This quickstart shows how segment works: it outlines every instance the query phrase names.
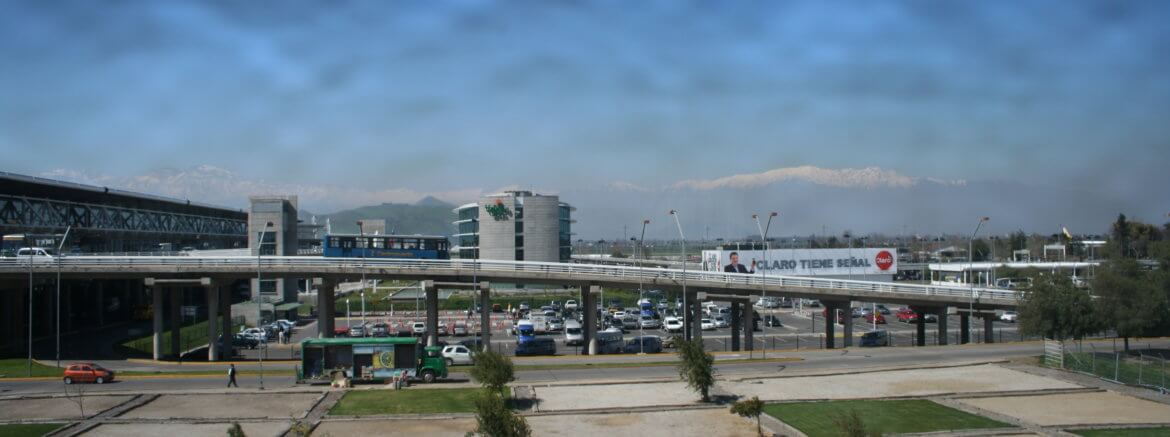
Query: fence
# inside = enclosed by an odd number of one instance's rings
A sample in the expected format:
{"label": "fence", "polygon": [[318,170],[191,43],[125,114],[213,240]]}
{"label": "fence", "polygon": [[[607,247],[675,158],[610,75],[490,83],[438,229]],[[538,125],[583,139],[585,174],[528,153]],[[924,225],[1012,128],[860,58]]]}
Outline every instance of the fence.
{"label": "fence", "polygon": [[1170,388],[1167,384],[1170,380],[1170,368],[1167,364],[1167,358],[1170,354],[1167,350],[1154,349],[1147,345],[1145,349],[1131,349],[1128,353],[1122,350],[1098,348],[1091,344],[1084,345],[1077,341],[1075,348],[1064,345],[1061,364],[1064,369],[1092,375],[1113,382],[1150,388],[1165,394],[1170,394]]}

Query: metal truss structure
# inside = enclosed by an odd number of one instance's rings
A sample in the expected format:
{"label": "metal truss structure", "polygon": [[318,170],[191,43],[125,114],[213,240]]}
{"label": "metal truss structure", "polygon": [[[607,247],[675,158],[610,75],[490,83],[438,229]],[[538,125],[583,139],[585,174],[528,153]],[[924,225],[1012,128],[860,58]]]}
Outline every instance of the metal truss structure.
{"label": "metal truss structure", "polygon": [[69,226],[79,229],[94,231],[163,234],[195,236],[247,237],[247,222],[244,220],[141,209],[5,195],[0,195],[0,227],[30,230],[63,229]]}

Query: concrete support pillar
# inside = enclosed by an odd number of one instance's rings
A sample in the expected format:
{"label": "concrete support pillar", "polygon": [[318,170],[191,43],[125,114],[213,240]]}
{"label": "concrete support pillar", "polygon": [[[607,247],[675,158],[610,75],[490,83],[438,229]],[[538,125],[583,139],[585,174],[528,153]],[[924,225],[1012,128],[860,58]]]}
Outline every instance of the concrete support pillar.
{"label": "concrete support pillar", "polygon": [[918,308],[914,308],[916,316],[916,346],[926,346],[925,312]]}
{"label": "concrete support pillar", "polygon": [[478,284],[479,290],[479,297],[482,310],[480,316],[481,317],[480,326],[482,349],[484,351],[490,350],[491,328],[491,314],[490,287],[488,282],[482,282]]}
{"label": "concrete support pillar", "polygon": [[75,286],[72,282],[68,287],[62,287],[61,320],[62,332],[70,332],[72,329],[72,304],[73,298],[72,298]]}
{"label": "concrete support pillar", "polygon": [[181,308],[183,289],[181,286],[170,287],[170,323],[169,323],[171,343],[170,354],[174,359],[179,359],[181,354],[181,325],[182,319],[181,312]]}
{"label": "concrete support pillar", "polygon": [[338,280],[331,278],[315,278],[314,283],[317,289],[317,315],[318,337],[323,338],[330,338],[334,336],[335,311],[334,312],[335,290]]}
{"label": "concrete support pillar", "polygon": [[960,344],[966,344],[970,343],[970,313],[960,313]]}
{"label": "concrete support pillar", "polygon": [[105,325],[104,285],[105,281],[99,280],[97,281],[95,293],[97,304],[96,312],[97,316],[97,326],[100,327]]}
{"label": "concrete support pillar", "polygon": [[597,315],[595,287],[591,284],[581,284],[581,307],[583,312],[583,342],[589,355],[595,355],[597,351],[596,332],[597,334]]}
{"label": "concrete support pillar", "polygon": [[163,304],[163,287],[159,286],[152,286],[148,288],[152,296],[152,304],[151,308],[152,314],[152,324],[153,336],[152,340],[153,360],[161,360],[162,350],[163,315],[165,310]]}
{"label": "concrete support pillar", "polygon": [[754,311],[750,304],[747,305],[744,305],[743,314],[741,321],[744,339],[744,350],[749,351],[754,351],[754,328],[755,322]]}
{"label": "concrete support pillar", "polygon": [[833,349],[836,347],[835,336],[836,314],[839,308],[838,304],[834,302],[824,301],[823,305],[825,309],[825,326],[824,330],[825,336],[825,349]]}
{"label": "concrete support pillar", "polygon": [[427,346],[436,346],[438,339],[438,301],[437,288],[432,280],[422,281],[422,286],[425,291],[426,316]]}
{"label": "concrete support pillar", "polygon": [[937,312],[937,345],[948,345],[948,316],[946,307],[942,307]]}
{"label": "concrete support pillar", "polygon": [[229,287],[220,283],[214,288],[214,292],[218,295],[217,301],[219,308],[221,332],[228,338],[220,351],[220,357],[225,359],[234,356],[234,349],[230,340],[235,334],[232,330],[232,320],[230,290]]}
{"label": "concrete support pillar", "polygon": [[843,347],[853,347],[853,322],[851,301],[843,303],[843,310],[842,308],[844,322],[843,337]]}
{"label": "concrete support pillar", "polygon": [[[731,351],[740,351],[740,340],[741,320],[745,318],[741,313],[742,309],[740,303],[734,300],[731,304],[731,318],[730,322],[731,334]],[[750,306],[747,310],[750,311]]]}
{"label": "concrete support pillar", "polygon": [[[206,294],[208,314],[208,335],[209,339],[208,356],[208,361],[218,361],[220,357],[219,336],[219,299],[218,286],[213,284],[208,284],[203,287]],[[227,339],[226,343],[230,343],[230,339]]]}
{"label": "concrete support pillar", "polygon": [[994,326],[993,328],[994,316],[982,316],[984,327],[984,343],[994,343]]}
{"label": "concrete support pillar", "polygon": [[692,317],[690,318],[690,322],[692,330],[692,339],[696,339],[702,342],[702,336],[701,321],[703,317],[702,303],[699,298],[698,300],[697,293],[693,293],[688,296],[688,304],[690,305]]}

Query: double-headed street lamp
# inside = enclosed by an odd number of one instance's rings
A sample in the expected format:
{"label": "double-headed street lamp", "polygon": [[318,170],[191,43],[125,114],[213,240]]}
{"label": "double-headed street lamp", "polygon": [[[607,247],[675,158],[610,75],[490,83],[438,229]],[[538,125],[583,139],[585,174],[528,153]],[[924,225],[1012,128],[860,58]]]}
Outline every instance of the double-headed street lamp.
{"label": "double-headed street lamp", "polygon": [[[257,326],[263,333],[262,322],[262,286],[261,263],[261,257],[266,233],[269,228],[273,227],[273,223],[269,220],[265,225],[260,234],[257,243],[257,284],[256,291],[257,313]],[[264,354],[267,348],[267,339],[265,335],[263,346],[259,355],[259,363],[260,389],[264,391],[263,364]]]}
{"label": "double-headed street lamp", "polygon": [[685,244],[685,237],[683,233],[679,219],[679,215],[677,210],[672,209],[668,212],[674,218],[680,237],[681,247],[681,251],[683,259],[683,279],[682,283],[683,305],[683,315],[684,337],[686,341],[691,340],[692,330],[687,317],[689,310],[687,299],[686,280],[686,266],[687,260]]}
{"label": "double-headed street lamp", "polygon": [[[57,267],[56,290],[56,354],[57,367],[60,367],[60,344],[61,332],[60,328],[61,320],[61,316],[60,312],[61,306],[61,265],[63,254],[63,247],[71,230],[71,226],[68,226],[57,248]],[[101,302],[99,302],[99,311],[103,311]]]}
{"label": "double-headed street lamp", "polygon": [[[638,246],[634,249],[635,260],[638,264],[639,288],[639,306],[642,299],[644,299],[643,274],[643,268],[642,263],[638,255],[638,251],[642,249],[642,256],[644,256],[644,250],[643,245],[646,226],[650,223],[650,220],[644,219],[642,224],[642,228],[640,236],[638,240]],[[640,354],[644,354],[644,329],[639,321],[639,326],[640,336],[639,340],[640,350]]]}
{"label": "double-headed street lamp", "polygon": [[969,317],[973,314],[973,305],[975,300],[977,299],[974,284],[974,277],[973,260],[974,256],[973,249],[973,242],[978,232],[984,223],[990,220],[990,217],[985,216],[980,218],[969,240],[968,261],[969,261],[968,278],[967,278],[971,292],[971,299],[969,309],[970,312]]}
{"label": "double-headed street lamp", "polygon": [[361,308],[362,326],[364,331],[366,322],[365,299],[366,279],[365,275],[366,257],[366,253],[370,247],[369,241],[366,240],[364,236],[363,220],[359,220],[356,222],[359,229],[359,241],[361,242],[362,250],[361,283]]}
{"label": "double-headed street lamp", "polygon": [[[767,234],[770,229],[770,224],[773,218],[779,215],[777,212],[770,212],[768,216],[767,225],[762,228],[758,215],[754,214],[751,216],[755,222],[760,233],[764,246],[763,264],[761,272],[762,276],[761,287],[761,297],[766,297],[766,272],[768,268],[767,261],[767,256],[769,247],[767,238]],[[754,318],[751,313],[753,311],[751,305],[747,305],[744,311],[746,317],[750,320],[749,324],[754,325]],[[765,323],[764,329],[764,345],[763,350],[764,356],[766,359],[767,335],[767,323]],[[754,326],[749,326],[750,330]]]}

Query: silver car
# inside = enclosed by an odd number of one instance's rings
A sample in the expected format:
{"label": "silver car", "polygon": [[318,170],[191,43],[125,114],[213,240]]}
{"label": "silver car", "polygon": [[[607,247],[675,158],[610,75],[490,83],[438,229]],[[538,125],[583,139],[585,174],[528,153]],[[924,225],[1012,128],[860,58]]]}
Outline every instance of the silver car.
{"label": "silver car", "polygon": [[643,315],[640,319],[640,327],[643,329],[657,329],[661,327],[660,320],[656,319],[651,316]]}

